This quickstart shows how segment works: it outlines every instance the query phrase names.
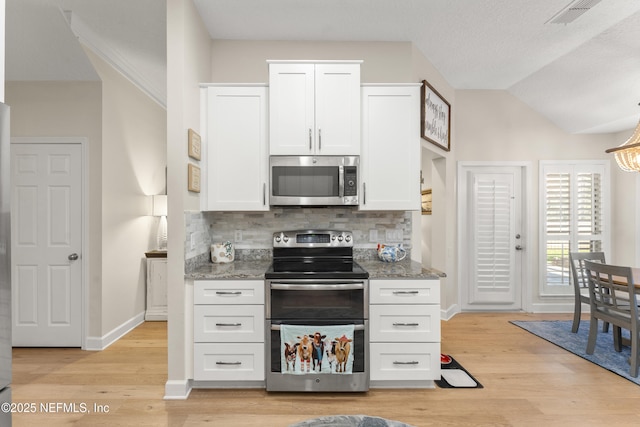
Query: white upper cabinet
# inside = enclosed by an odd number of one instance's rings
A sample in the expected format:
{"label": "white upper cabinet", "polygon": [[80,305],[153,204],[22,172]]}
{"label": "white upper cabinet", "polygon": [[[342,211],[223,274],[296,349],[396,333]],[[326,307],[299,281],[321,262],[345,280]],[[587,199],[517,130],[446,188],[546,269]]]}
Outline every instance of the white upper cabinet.
{"label": "white upper cabinet", "polygon": [[419,210],[421,198],[420,189],[420,84],[404,84],[400,85],[362,85],[362,142],[360,210]]}
{"label": "white upper cabinet", "polygon": [[270,121],[270,155],[360,155],[360,137],[360,61],[345,63],[328,62],[324,63],[302,63],[269,61]]}
{"label": "white upper cabinet", "polygon": [[267,138],[268,132],[267,89],[266,85],[222,86],[203,87],[203,136],[206,143],[204,147],[203,188],[201,199],[203,211],[260,211],[269,209],[268,190],[268,163]]}

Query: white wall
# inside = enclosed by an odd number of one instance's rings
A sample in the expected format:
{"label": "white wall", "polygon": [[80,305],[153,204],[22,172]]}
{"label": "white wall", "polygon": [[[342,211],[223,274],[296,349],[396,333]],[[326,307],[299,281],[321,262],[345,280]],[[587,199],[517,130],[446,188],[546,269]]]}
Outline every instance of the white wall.
{"label": "white wall", "polygon": [[199,210],[199,195],[187,192],[187,167],[189,160],[187,153],[187,132],[190,127],[200,133],[200,116],[199,83],[207,81],[210,75],[210,38],[191,0],[167,0],[167,79],[168,83],[167,104],[168,222],[168,378],[165,388],[165,398],[186,398],[190,387],[188,379],[191,371],[191,359],[192,335],[184,320],[191,313],[185,311],[190,301],[184,279],[185,263],[185,233],[184,210]]}
{"label": "white wall", "polygon": [[89,283],[87,287],[89,295],[88,319],[89,323],[87,331],[88,336],[102,336],[102,330],[102,197],[102,160],[101,156],[102,146],[102,128],[101,119],[102,115],[101,96],[102,91],[101,82],[6,82],[6,102],[11,105],[11,137],[86,137],[88,141],[88,198],[88,270]]}
{"label": "white wall", "polygon": [[89,50],[84,49],[102,81],[102,185],[101,189],[102,201],[102,337],[144,313],[146,293],[146,262],[144,253],[155,248],[155,234],[158,219],[150,216],[150,195],[165,193],[166,143],[166,111],[98,56]]}
{"label": "white wall", "polygon": [[5,17],[6,5],[5,0],[0,0],[0,84],[0,102],[4,102],[5,94],[5,89],[4,85],[5,77]]}
{"label": "white wall", "polygon": [[465,90],[456,92],[456,161],[532,161],[530,205],[530,221],[533,227],[533,236],[527,236],[528,243],[527,248],[533,255],[531,293],[534,297],[533,304],[546,302],[538,298],[539,280],[538,266],[539,260],[538,169],[540,160],[606,159],[611,160],[612,220],[612,253],[607,255],[610,262],[635,265],[635,239],[630,230],[635,230],[635,204],[634,200],[635,178],[633,174],[625,173],[618,168],[612,156],[605,153],[605,149],[618,145],[624,141],[619,139],[621,135],[609,134],[574,135],[565,132],[507,92],[483,90]]}
{"label": "white wall", "polygon": [[409,42],[313,42],[291,41],[236,41],[214,40],[211,44],[211,71],[210,82],[223,83],[268,83],[268,68],[266,60],[270,59],[289,60],[363,60],[361,71],[361,81],[365,83],[396,83],[415,82],[411,73],[412,48]]}

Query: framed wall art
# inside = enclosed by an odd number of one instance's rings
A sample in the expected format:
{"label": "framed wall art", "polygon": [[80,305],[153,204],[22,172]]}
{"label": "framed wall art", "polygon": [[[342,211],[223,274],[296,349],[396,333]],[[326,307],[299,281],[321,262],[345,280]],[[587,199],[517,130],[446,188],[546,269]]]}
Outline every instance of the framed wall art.
{"label": "framed wall art", "polygon": [[201,160],[201,136],[192,129],[188,129],[188,156],[196,160]]}
{"label": "framed wall art", "polygon": [[446,151],[450,151],[450,105],[443,96],[425,80],[423,80],[421,95],[421,137]]}
{"label": "framed wall art", "polygon": [[192,164],[188,164],[188,190],[190,191],[199,193],[201,186],[201,169],[197,166]]}
{"label": "framed wall art", "polygon": [[422,215],[431,215],[432,213],[432,189],[426,189],[421,191],[421,209]]}

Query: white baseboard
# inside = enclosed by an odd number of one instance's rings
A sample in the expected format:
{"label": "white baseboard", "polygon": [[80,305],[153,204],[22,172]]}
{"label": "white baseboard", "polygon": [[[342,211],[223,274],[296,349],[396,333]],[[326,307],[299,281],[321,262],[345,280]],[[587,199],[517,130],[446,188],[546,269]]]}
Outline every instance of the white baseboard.
{"label": "white baseboard", "polygon": [[[574,303],[562,303],[537,303],[532,305],[532,313],[574,313]],[[590,313],[590,306],[586,304],[582,304],[582,313]]]}
{"label": "white baseboard", "polygon": [[99,351],[103,350],[115,342],[123,336],[144,322],[144,317],[145,313],[142,312],[117,327],[102,337],[87,337],[85,344],[84,349],[90,351]]}
{"label": "white baseboard", "polygon": [[183,380],[168,380],[165,384],[165,393],[164,400],[186,400],[188,397],[192,388],[190,380],[187,379]]}
{"label": "white baseboard", "polygon": [[454,304],[445,310],[441,310],[441,319],[444,320],[449,320],[455,316],[457,314],[461,312],[460,307],[456,304]]}

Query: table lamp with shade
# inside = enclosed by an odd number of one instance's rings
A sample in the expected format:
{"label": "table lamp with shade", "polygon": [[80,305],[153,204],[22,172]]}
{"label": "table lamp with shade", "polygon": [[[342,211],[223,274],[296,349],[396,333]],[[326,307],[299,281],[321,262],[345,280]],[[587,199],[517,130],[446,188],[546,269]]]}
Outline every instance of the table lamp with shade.
{"label": "table lamp with shade", "polygon": [[160,218],[157,231],[157,251],[167,251],[167,218],[166,220],[167,212],[167,195],[152,195],[152,215]]}

